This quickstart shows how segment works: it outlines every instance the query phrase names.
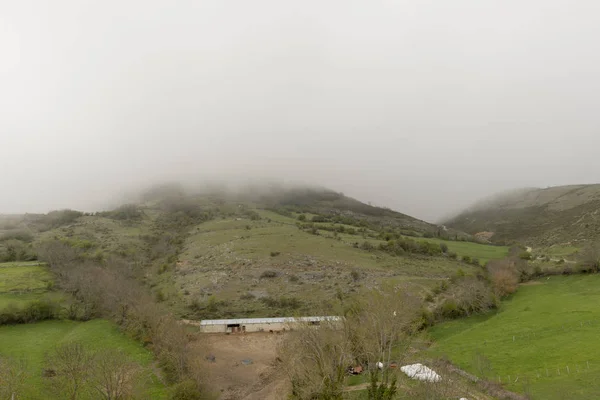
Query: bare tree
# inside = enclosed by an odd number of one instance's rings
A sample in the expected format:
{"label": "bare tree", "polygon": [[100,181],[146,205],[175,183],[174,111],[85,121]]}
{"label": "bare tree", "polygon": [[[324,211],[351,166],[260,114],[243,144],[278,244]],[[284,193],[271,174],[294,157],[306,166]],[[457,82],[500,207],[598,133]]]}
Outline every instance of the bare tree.
{"label": "bare tree", "polygon": [[280,353],[285,363],[289,378],[292,385],[292,397],[301,400],[317,399],[324,400],[341,400],[342,398],[347,367],[353,363],[353,358],[345,329],[340,329],[332,323],[322,323],[320,327],[306,326],[291,333],[283,345]]}
{"label": "bare tree", "polygon": [[21,359],[17,360],[5,358],[0,360],[0,398],[4,400],[5,399],[17,400],[23,398],[23,391],[25,390],[28,377],[27,366],[25,360]]}
{"label": "bare tree", "polygon": [[418,329],[418,314],[420,310],[420,301],[414,297],[398,291],[383,292],[377,291],[372,291],[365,295],[362,301],[348,317],[347,322],[352,331],[353,351],[357,360],[368,364],[371,382],[368,392],[369,399],[376,400],[394,399],[396,393],[396,376],[389,367],[393,358],[403,356],[409,346],[411,335]]}
{"label": "bare tree", "polygon": [[360,364],[368,365],[371,376],[371,385],[368,391],[369,400],[391,400],[397,395],[396,376],[389,367],[392,358],[402,356],[406,350],[411,336],[417,329],[420,303],[417,299],[396,291],[383,292],[373,291],[364,295],[362,299],[356,302],[343,320],[322,325],[318,327],[308,325],[290,335],[283,344],[280,354],[285,363],[292,387],[293,397],[297,399],[311,399],[336,400],[342,398],[348,368]]}
{"label": "bare tree", "polygon": [[596,243],[595,244],[591,244],[586,247],[583,251],[581,256],[581,260],[584,265],[588,267],[594,272],[600,272],[600,244]]}
{"label": "bare tree", "polygon": [[82,344],[75,342],[71,342],[57,346],[47,359],[47,370],[53,371],[54,376],[50,378],[50,387],[55,391],[57,395],[63,395],[72,400],[76,400],[82,397],[86,391],[92,365],[93,358],[91,354]]}
{"label": "bare tree", "polygon": [[119,350],[104,350],[94,355],[93,365],[90,376],[90,383],[95,392],[101,399],[110,400],[123,400],[133,398],[139,388],[141,367],[136,363],[132,362],[126,354]]}

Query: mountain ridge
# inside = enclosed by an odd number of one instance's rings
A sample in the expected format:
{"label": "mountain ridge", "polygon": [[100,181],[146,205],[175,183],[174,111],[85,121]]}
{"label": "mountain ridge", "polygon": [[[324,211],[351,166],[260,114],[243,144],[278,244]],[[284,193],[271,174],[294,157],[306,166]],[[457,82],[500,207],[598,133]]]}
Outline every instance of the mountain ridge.
{"label": "mountain ridge", "polygon": [[454,217],[444,222],[447,226],[473,234],[480,232],[495,232],[491,239],[496,242],[517,242],[547,246],[556,244],[583,243],[600,239],[600,184],[580,184],[540,188],[529,188],[517,189],[495,195],[479,201]]}

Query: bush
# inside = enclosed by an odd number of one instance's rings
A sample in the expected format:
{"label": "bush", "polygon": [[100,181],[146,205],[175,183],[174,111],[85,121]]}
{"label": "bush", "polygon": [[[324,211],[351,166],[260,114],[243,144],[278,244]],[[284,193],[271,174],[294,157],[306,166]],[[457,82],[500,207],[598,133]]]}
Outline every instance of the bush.
{"label": "bush", "polygon": [[375,246],[371,243],[367,241],[364,241],[360,246],[361,249],[368,251],[373,251],[375,250]]}
{"label": "bush", "polygon": [[0,325],[7,324],[29,323],[56,318],[59,314],[59,305],[56,303],[49,300],[35,300],[20,308],[13,304],[11,304],[0,312]]}
{"label": "bush", "polygon": [[306,215],[302,214],[300,214],[297,218],[298,220],[304,222],[302,221],[306,221]]}
{"label": "bush", "polygon": [[472,261],[471,261],[473,265],[477,266],[481,266],[481,264],[478,258],[472,258]]}
{"label": "bush", "polygon": [[277,251],[275,252],[271,252],[270,255],[271,257],[275,257],[280,255],[281,253]]}
{"label": "bush", "polygon": [[23,230],[13,230],[0,235],[0,242],[2,242],[10,240],[17,240],[23,242],[29,243],[33,241],[34,237],[33,236],[30,232]]}
{"label": "bush", "polygon": [[445,243],[440,243],[439,245],[442,252],[443,253],[448,253],[448,245]]}
{"label": "bush", "polygon": [[523,260],[531,260],[532,258],[532,254],[530,252],[524,251],[519,254],[519,258]]}
{"label": "bush", "polygon": [[293,274],[289,276],[289,281],[292,282],[297,282],[301,279],[296,275]]}
{"label": "bush", "polygon": [[458,256],[456,252],[453,252],[451,251],[447,253],[448,257],[452,259],[457,259]]}
{"label": "bush", "polygon": [[270,296],[268,297],[264,297],[259,300],[267,306],[273,308],[283,308],[296,309],[300,308],[302,304],[300,300],[294,297],[281,297],[278,299]]}
{"label": "bush", "polygon": [[361,276],[360,272],[356,270],[352,270],[350,274],[354,282],[358,281],[359,280]]}
{"label": "bush", "polygon": [[171,395],[169,400],[203,400],[208,398],[203,394],[194,381],[190,380],[186,380],[179,383],[174,387]]}
{"label": "bush", "polygon": [[453,319],[451,318],[456,318],[461,316],[461,313],[458,308],[458,305],[454,299],[447,299],[442,305],[440,311],[441,315],[446,318]]}
{"label": "bush", "polygon": [[329,222],[329,218],[326,217],[321,215],[316,215],[311,218],[311,221],[314,223],[321,222],[319,223]]}
{"label": "bush", "polygon": [[127,204],[129,205],[124,205],[112,211],[110,211],[99,213],[99,215],[110,219],[125,221],[131,221],[140,219],[142,217],[142,213],[135,204]]}
{"label": "bush", "polygon": [[[517,290],[520,278],[524,270],[520,272],[517,268],[514,259],[505,259],[503,260],[492,260],[487,264],[487,268],[492,286],[496,295],[500,298],[513,293]],[[524,261],[520,263],[527,265]]]}
{"label": "bush", "polygon": [[274,270],[265,270],[267,271],[263,271],[263,272],[260,276],[261,279],[268,278],[275,278],[278,276],[278,272]]}
{"label": "bush", "polygon": [[465,255],[462,257],[462,261],[466,263],[469,263],[469,265],[472,261],[470,256],[466,255]]}

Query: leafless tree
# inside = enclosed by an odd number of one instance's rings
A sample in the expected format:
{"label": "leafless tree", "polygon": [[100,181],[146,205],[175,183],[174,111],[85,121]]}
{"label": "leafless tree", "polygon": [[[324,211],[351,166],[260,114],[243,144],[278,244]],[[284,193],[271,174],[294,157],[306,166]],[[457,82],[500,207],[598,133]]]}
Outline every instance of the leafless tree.
{"label": "leafless tree", "polygon": [[347,337],[345,329],[340,329],[332,323],[323,323],[318,328],[308,325],[290,333],[290,335],[282,346],[280,354],[285,363],[289,378],[292,385],[292,395],[295,399],[304,400],[314,399],[331,400],[341,400],[342,398],[347,367],[354,362],[350,346],[350,342]]}
{"label": "leafless tree", "polygon": [[368,392],[369,399],[377,400],[394,398],[396,391],[396,376],[389,367],[394,358],[403,356],[409,346],[411,335],[418,329],[418,316],[421,306],[420,302],[417,298],[396,290],[384,292],[374,290],[365,295],[359,305],[348,316],[347,323],[352,333],[353,351],[358,362],[368,364],[371,382]]}
{"label": "leafless tree", "polygon": [[104,350],[95,354],[90,376],[90,383],[96,394],[99,398],[107,400],[122,400],[134,398],[139,387],[141,375],[141,369],[139,365],[131,361],[125,353],[119,350]]}
{"label": "leafless tree", "polygon": [[80,398],[85,394],[89,380],[93,359],[91,354],[82,344],[75,342],[69,342],[62,345],[57,346],[51,354],[46,358],[47,369],[53,371],[55,376],[49,378],[50,387],[55,391],[55,394],[65,396],[71,400],[76,400]]}
{"label": "leafless tree", "polygon": [[600,272],[600,244],[594,243],[595,244],[590,244],[582,251],[581,258],[581,262],[595,272]]}
{"label": "leafless tree", "polygon": [[286,366],[292,386],[293,396],[297,399],[342,399],[347,369],[358,364],[370,367],[372,386],[369,399],[393,399],[396,393],[396,378],[389,368],[392,358],[401,356],[405,352],[411,336],[417,328],[420,303],[417,299],[394,290],[386,292],[373,291],[364,295],[351,309],[342,321],[323,324],[318,327],[308,325],[292,333],[283,344],[280,354]]}
{"label": "leafless tree", "polygon": [[17,400],[23,398],[23,392],[27,386],[28,375],[26,362],[22,359],[17,360],[6,358],[0,359],[0,398],[3,399]]}

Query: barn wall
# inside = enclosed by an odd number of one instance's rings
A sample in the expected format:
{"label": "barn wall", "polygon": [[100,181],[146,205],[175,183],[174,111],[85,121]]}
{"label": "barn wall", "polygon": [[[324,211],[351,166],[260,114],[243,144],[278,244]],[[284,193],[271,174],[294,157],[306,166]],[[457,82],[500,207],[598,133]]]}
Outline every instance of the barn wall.
{"label": "barn wall", "polygon": [[[245,327],[245,332],[259,332],[280,331],[293,329],[296,327],[302,327],[307,326],[303,323],[295,323],[283,322],[281,323],[249,323],[240,325],[240,331],[244,325]],[[200,332],[207,333],[225,333],[232,330],[230,328],[228,329],[226,324],[220,325],[200,325]],[[341,323],[336,322],[332,322],[334,327],[340,327]],[[315,328],[319,328],[316,325]]]}
{"label": "barn wall", "polygon": [[[240,325],[240,330],[242,325],[246,327],[245,332],[259,332],[264,331],[269,332],[270,330],[277,331],[281,331],[285,329],[289,329],[289,324],[285,323],[257,323],[253,324]],[[227,325],[204,325],[200,327],[200,331],[206,333],[223,333],[228,332]]]}

